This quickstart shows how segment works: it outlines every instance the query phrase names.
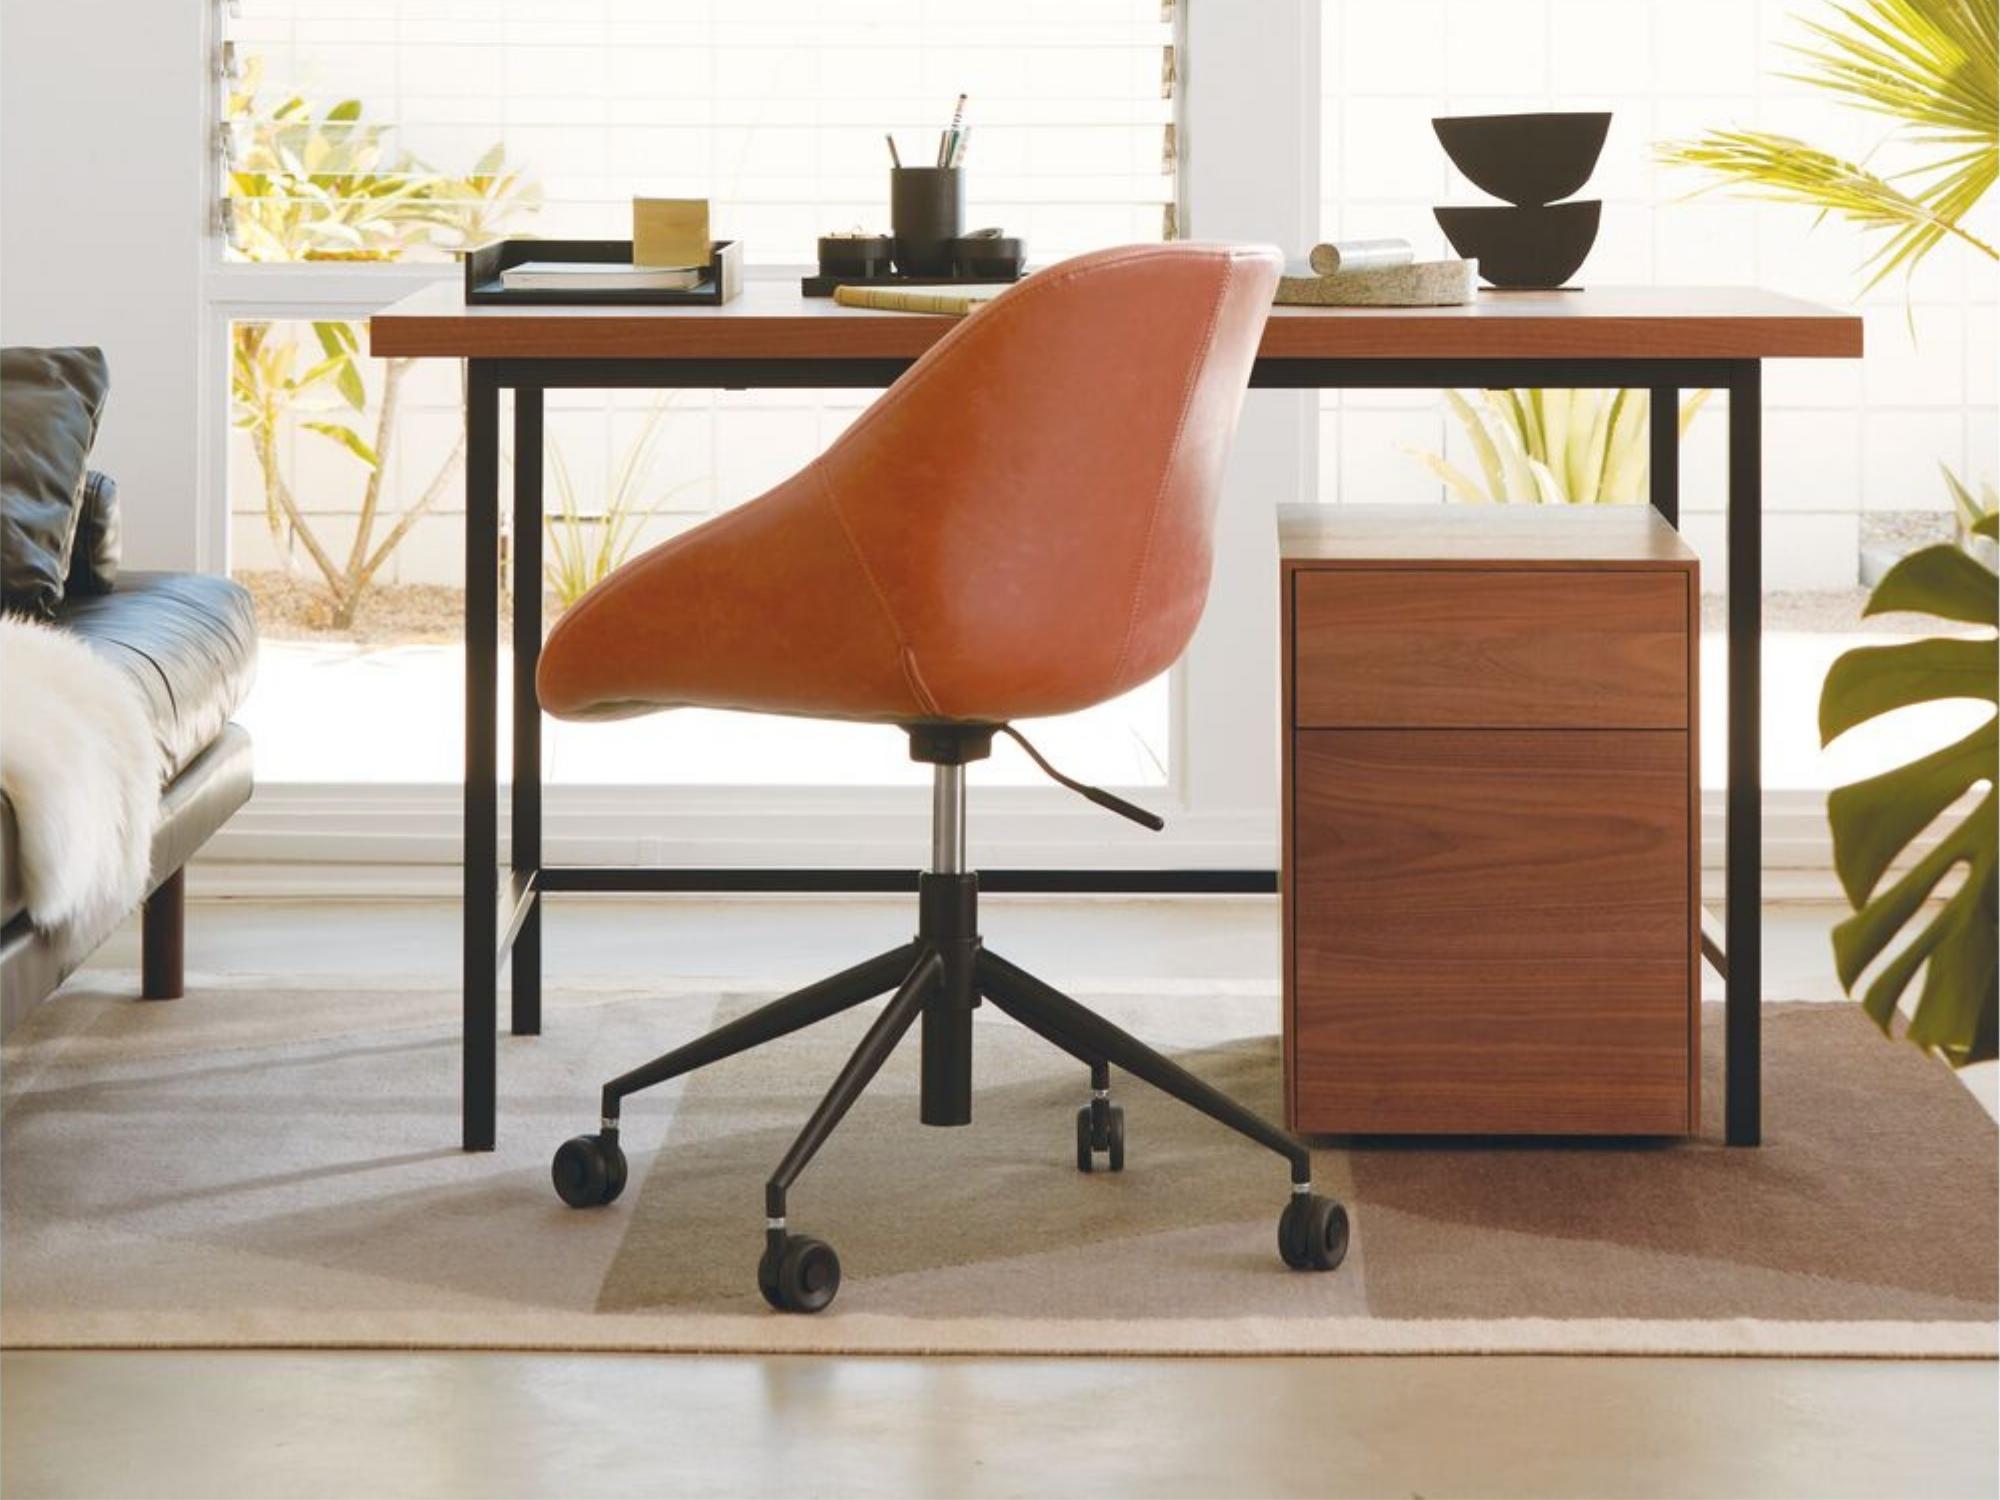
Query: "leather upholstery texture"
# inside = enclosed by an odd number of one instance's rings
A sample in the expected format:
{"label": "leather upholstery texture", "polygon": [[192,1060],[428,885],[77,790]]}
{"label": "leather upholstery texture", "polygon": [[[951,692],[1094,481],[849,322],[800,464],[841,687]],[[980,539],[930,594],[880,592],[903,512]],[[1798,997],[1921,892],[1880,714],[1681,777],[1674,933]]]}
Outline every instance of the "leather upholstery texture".
{"label": "leather upholstery texture", "polygon": [[112,593],[66,600],[55,616],[59,627],[71,631],[132,678],[141,689],[160,752],[162,784],[170,782],[215,739],[250,690],[255,673],[256,635],[254,609],[248,592],[229,579],[208,575],[168,572],[124,573]]}
{"label": "leather upholstery texture", "polygon": [[47,619],[63,599],[87,462],[109,388],[108,367],[99,349],[10,347],[0,351],[0,605]]}
{"label": "leather upholstery texture", "polygon": [[65,598],[77,598],[110,592],[116,585],[122,545],[117,483],[111,476],[92,469],[86,473],[77,513],[77,520],[65,590]]}
{"label": "leather upholstery texture", "polygon": [[973,313],[921,358],[818,459],[771,491],[631,560],[571,608],[552,629],[539,662],[541,707],[563,718],[610,718],[684,705],[889,723],[996,722],[1071,712],[1113,697],[1159,674],[1183,652],[1206,602],[1221,474],[1282,262],[1275,248],[1180,243],[1100,251],[1042,269]]}

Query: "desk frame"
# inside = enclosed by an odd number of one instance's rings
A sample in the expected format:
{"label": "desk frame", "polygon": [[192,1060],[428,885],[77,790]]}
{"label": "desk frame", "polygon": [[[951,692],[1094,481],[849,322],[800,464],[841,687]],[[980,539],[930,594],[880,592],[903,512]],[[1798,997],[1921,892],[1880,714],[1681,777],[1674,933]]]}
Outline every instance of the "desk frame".
{"label": "desk frame", "polygon": [[[541,639],[543,392],[552,389],[886,388],[913,362],[908,358],[475,358],[468,360],[466,503],[467,642],[465,696],[463,975],[463,1146],[488,1151],[496,1144],[498,974],[511,957],[511,1031],[520,1036],[541,1030],[541,896],[556,892],[915,892],[917,869],[618,867],[543,864],[540,711],[514,713],[511,872],[503,887],[498,867],[497,787],[500,479],[499,392],[514,391],[514,704],[533,705]],[[1728,391],[1728,753],[1725,930],[1721,944],[1705,936],[1704,953],[1726,979],[1726,1141],[1753,1147],[1761,1138],[1761,363],[1759,359],[1543,358],[1260,358],[1249,383],[1261,389],[1641,388],[1650,390],[1650,503],[1679,528],[1678,404],[1683,389],[1714,388]],[[980,872],[986,892],[1276,893],[1277,872],[1269,869],[1070,870],[998,869]]]}

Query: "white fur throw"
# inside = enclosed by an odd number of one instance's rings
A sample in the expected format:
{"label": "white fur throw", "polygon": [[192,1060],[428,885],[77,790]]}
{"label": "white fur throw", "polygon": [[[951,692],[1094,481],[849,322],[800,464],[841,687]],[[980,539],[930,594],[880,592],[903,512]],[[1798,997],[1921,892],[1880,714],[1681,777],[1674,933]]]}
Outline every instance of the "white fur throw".
{"label": "white fur throw", "polygon": [[0,617],[0,785],[15,809],[25,899],[31,921],[43,930],[89,930],[122,916],[146,896],[152,837],[159,813],[160,758],[138,686],[75,637],[15,616]]}

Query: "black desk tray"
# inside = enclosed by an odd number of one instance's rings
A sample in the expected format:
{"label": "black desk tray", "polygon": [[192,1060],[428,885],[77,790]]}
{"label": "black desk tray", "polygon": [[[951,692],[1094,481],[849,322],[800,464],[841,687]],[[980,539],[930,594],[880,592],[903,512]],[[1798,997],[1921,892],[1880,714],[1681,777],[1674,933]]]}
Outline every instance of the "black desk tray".
{"label": "black desk tray", "polygon": [[499,279],[506,269],[531,261],[630,264],[633,248],[631,240],[506,239],[475,248],[464,258],[464,299],[467,305],[721,305],[734,299],[741,292],[742,248],[738,241],[713,241],[707,273],[701,282],[686,290],[506,290]]}

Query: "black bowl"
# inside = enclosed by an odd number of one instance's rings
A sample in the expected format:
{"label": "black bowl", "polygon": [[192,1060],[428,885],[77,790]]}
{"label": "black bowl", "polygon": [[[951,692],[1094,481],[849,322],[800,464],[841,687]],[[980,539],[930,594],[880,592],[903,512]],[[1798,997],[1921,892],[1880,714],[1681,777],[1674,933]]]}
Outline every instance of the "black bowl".
{"label": "black bowl", "polygon": [[1012,282],[1021,276],[1025,262],[1023,241],[1016,237],[986,235],[958,237],[949,243],[958,275]]}
{"label": "black bowl", "polygon": [[1517,206],[1545,206],[1572,195],[1586,184],[1602,149],[1612,116],[1606,112],[1551,112],[1434,118],[1433,128],[1450,159],[1470,181],[1488,193]]}
{"label": "black bowl", "polygon": [[884,278],[890,274],[893,242],[888,235],[839,235],[820,237],[817,243],[819,275],[849,278]]}
{"label": "black bowl", "polygon": [[1512,289],[1550,289],[1562,286],[1580,267],[1590,251],[1599,228],[1601,203],[1595,199],[1541,206],[1483,206],[1434,208],[1436,219],[1459,256],[1477,261],[1481,277],[1496,287]]}

